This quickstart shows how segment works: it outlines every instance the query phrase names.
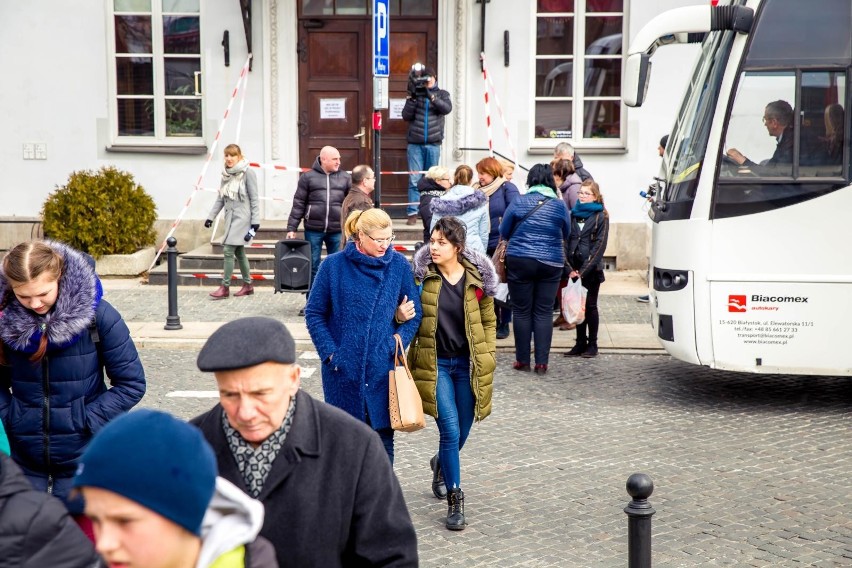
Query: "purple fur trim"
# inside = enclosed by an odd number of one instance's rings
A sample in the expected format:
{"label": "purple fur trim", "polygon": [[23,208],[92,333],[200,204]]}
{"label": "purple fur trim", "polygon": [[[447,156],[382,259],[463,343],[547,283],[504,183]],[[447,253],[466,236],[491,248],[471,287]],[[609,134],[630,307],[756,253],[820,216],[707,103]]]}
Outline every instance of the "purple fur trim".
{"label": "purple fur trim", "polygon": [[[483,290],[487,296],[495,296],[499,280],[492,262],[490,258],[480,252],[469,249],[465,249],[462,254],[463,257],[476,267],[481,276],[483,284]],[[417,280],[422,282],[432,261],[428,245],[424,245],[415,254],[413,260],[414,275]]]}
{"label": "purple fur trim", "polygon": [[0,297],[8,292],[11,296],[8,304],[0,317],[0,339],[14,351],[34,352],[37,348],[44,324],[50,346],[66,346],[76,341],[81,333],[86,330],[94,319],[96,309],[102,296],[102,287],[92,265],[84,254],[62,243],[48,240],[44,241],[64,258],[64,268],[59,280],[59,294],[52,310],[46,316],[40,316],[19,303],[10,289],[4,273],[0,267]]}
{"label": "purple fur trim", "polygon": [[454,200],[451,195],[445,195],[437,199],[433,199],[430,203],[431,211],[443,217],[452,216],[458,216],[468,211],[476,209],[487,204],[488,200],[487,196],[482,191],[477,189],[468,194],[464,195]]}

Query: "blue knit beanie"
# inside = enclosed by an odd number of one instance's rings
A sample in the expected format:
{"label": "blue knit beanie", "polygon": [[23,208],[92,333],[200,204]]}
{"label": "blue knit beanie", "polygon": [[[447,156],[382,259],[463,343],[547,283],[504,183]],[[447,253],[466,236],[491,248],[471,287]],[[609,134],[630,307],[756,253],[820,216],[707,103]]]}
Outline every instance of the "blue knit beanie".
{"label": "blue knit beanie", "polygon": [[108,490],[134,501],[199,536],[203,518],[213,495],[217,473],[217,463],[211,447],[197,428],[164,412],[141,409],[126,414],[110,422],[94,437],[80,459],[73,483],[75,487],[95,487]]}

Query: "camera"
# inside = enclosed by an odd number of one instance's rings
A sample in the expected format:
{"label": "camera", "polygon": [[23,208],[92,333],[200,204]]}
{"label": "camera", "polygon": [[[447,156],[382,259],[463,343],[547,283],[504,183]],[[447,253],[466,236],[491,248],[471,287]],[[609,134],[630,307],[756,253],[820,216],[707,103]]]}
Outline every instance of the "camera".
{"label": "camera", "polygon": [[664,180],[660,178],[654,177],[655,182],[648,186],[647,190],[638,192],[643,199],[652,200],[661,188],[661,184]]}
{"label": "camera", "polygon": [[426,66],[419,62],[414,64],[413,64],[409,73],[407,90],[410,97],[424,97],[428,95],[428,90],[427,85],[431,76],[432,76]]}

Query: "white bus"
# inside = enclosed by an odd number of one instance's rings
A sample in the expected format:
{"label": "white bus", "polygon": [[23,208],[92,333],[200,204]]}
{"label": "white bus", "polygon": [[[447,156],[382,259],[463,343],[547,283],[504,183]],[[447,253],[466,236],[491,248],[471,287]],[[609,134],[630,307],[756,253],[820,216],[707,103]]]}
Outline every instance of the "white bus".
{"label": "white bus", "polygon": [[852,77],[852,0],[730,0],[716,3],[708,0],[707,5],[673,9],[654,18],[636,35],[625,63],[623,98],[630,107],[643,104],[655,49],[672,43],[701,42],[700,53],[669,140],[649,216],[653,220],[651,305],[653,325],[664,348],[677,359],[714,368],[759,373],[852,375],[852,188],[850,184],[850,81]]}

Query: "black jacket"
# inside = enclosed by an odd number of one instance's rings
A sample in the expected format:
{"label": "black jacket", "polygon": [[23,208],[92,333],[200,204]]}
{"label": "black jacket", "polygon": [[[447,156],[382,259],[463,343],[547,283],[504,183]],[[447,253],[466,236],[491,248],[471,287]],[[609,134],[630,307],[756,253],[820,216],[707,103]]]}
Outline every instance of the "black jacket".
{"label": "black jacket", "polygon": [[402,118],[409,123],[407,138],[408,144],[440,144],[444,137],[444,116],[452,112],[452,105],[449,93],[437,87],[434,87],[428,91],[428,96],[413,97],[407,99],[402,111]]}
{"label": "black jacket", "polygon": [[60,500],[50,495],[35,490],[11,458],[0,452],[0,568],[87,568],[99,565],[99,559],[91,542],[80,529]]}
{"label": "black jacket", "polygon": [[419,206],[418,210],[423,223],[423,243],[428,245],[431,235],[430,230],[432,214],[430,205],[433,198],[439,198],[447,191],[444,187],[437,183],[434,179],[424,176],[417,182],[417,187],[420,195]]}
{"label": "black jacket", "polygon": [[[302,390],[296,396],[296,409],[292,425],[258,498],[265,506],[266,514],[261,535],[274,544],[281,567],[328,568],[347,566],[411,567],[418,565],[416,534],[399,484],[380,440],[369,426],[322,402],[316,401]],[[246,491],[246,487],[222,428],[222,406],[217,404],[213,409],[190,421],[201,429],[217,456],[219,475]]]}
{"label": "black jacket", "polygon": [[595,271],[602,274],[604,269],[603,257],[607,245],[609,225],[609,220],[602,210],[589,217],[581,230],[576,218],[572,216],[571,220],[572,228],[568,246],[568,261],[572,269],[579,272],[581,278],[586,278],[590,272]]}
{"label": "black jacket", "polygon": [[351,186],[351,175],[342,169],[327,175],[321,166],[318,156],[311,170],[302,174],[299,179],[287,225],[287,232],[293,232],[297,230],[302,219],[304,219],[304,230],[323,232],[340,232],[342,228],[341,223],[341,215],[342,203]]}

